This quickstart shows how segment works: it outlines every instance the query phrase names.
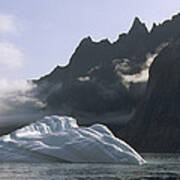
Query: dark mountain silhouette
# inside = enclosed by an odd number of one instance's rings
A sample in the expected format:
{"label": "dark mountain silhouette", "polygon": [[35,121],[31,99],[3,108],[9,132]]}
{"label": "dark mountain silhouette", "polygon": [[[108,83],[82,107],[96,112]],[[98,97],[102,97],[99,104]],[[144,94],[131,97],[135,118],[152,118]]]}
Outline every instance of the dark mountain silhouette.
{"label": "dark mountain silhouette", "polygon": [[[52,73],[43,77],[36,81],[41,89],[41,97],[44,93],[49,106],[53,108],[53,109],[58,108],[63,104],[70,106],[77,109],[89,112],[102,113],[109,111],[128,111],[134,108],[137,103],[137,96],[134,100],[133,94],[130,93],[123,83],[119,71],[125,74],[132,74],[140,72],[142,69],[142,65],[146,60],[146,55],[149,51],[147,45],[149,33],[145,25],[136,17],[130,31],[126,34],[122,34],[116,42],[111,43],[106,39],[99,42],[93,42],[90,37],[84,38],[80,43],[71,58],[68,66],[64,67],[57,66]],[[126,70],[120,70],[123,63],[126,63]],[[140,89],[145,86],[139,83]],[[134,86],[132,82],[129,87]]]}
{"label": "dark mountain silhouette", "polygon": [[[108,113],[119,113],[119,120],[106,122],[102,120],[100,122],[108,125],[114,132],[118,136],[125,138],[131,144],[140,151],[167,152],[180,152],[180,143],[178,139],[179,130],[180,126],[179,121],[179,112],[178,112],[180,93],[179,92],[179,62],[180,26],[180,14],[176,14],[171,20],[167,20],[157,26],[155,23],[149,32],[144,23],[143,23],[136,17],[128,33],[121,34],[115,42],[111,43],[106,39],[99,42],[95,42],[89,37],[83,39],[78,46],[70,59],[69,64],[65,67],[58,66],[49,74],[34,81],[38,85],[39,93],[38,97],[44,100],[47,104],[46,108],[50,110],[54,113],[61,113],[73,116],[79,119],[80,124],[87,124],[85,119],[81,118],[82,113],[93,114],[93,118],[103,116]],[[150,69],[150,77],[149,81],[137,80],[138,78],[147,67],[148,53],[152,56],[157,55]],[[122,117],[127,117],[125,122]],[[95,122],[88,121],[90,124]]]}

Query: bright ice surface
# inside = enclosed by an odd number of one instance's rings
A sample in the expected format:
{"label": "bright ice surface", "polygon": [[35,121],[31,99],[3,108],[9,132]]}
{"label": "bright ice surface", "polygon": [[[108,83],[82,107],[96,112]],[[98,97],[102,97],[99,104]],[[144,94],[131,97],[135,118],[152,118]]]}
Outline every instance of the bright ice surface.
{"label": "bright ice surface", "polygon": [[0,139],[0,161],[6,161],[4,162],[12,161],[39,162],[53,160],[65,162],[92,163],[96,162],[103,163],[113,163],[136,164],[142,164],[145,162],[142,157],[125,142],[115,137],[112,133],[106,126],[98,124],[93,125],[90,127],[78,127],[76,120],[70,117],[62,116],[64,117],[56,116],[49,116],[37,122],[16,131],[8,135],[2,136]]}

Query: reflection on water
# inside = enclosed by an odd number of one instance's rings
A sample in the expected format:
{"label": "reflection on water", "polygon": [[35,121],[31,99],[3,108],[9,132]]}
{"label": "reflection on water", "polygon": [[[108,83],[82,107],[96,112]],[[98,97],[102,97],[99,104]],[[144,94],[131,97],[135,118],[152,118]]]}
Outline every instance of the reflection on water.
{"label": "reflection on water", "polygon": [[83,164],[49,163],[44,164],[42,163],[32,163],[34,164],[26,163],[0,163],[0,179],[5,180],[11,179],[16,180],[27,180],[29,179],[38,180],[84,180],[82,179],[90,180],[100,179],[104,180],[108,179],[112,180],[125,179],[156,179],[180,179],[180,155],[176,154],[144,154],[144,158],[149,162],[146,164],[141,166],[135,165],[106,164]]}

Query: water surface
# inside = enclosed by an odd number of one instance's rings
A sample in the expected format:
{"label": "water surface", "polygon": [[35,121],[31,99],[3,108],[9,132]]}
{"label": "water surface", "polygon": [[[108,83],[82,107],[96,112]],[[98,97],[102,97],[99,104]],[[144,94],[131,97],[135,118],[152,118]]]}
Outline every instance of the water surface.
{"label": "water surface", "polygon": [[86,164],[54,163],[0,163],[0,179],[5,180],[38,180],[84,180],[82,179],[91,180],[116,180],[120,179],[124,180],[135,179],[180,179],[180,154],[143,154],[144,158],[148,163],[140,166],[136,165],[107,164],[98,164],[94,163],[90,164]]}

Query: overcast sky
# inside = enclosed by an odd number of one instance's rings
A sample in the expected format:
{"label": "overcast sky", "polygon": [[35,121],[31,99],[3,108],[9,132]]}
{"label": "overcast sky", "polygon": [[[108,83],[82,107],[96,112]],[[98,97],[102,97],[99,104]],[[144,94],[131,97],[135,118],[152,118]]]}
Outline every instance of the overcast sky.
{"label": "overcast sky", "polygon": [[37,78],[48,73],[57,65],[64,65],[68,63],[69,59],[82,38],[90,35],[95,41],[99,41],[100,39],[107,38],[114,42],[117,39],[118,35],[129,30],[135,16],[139,16],[142,21],[146,23],[148,28],[150,29],[153,22],[159,23],[166,19],[170,18],[175,14],[180,13],[180,0],[152,0],[148,1],[142,0],[28,0],[0,0],[0,79],[4,78],[13,80],[16,79],[26,79]]}

